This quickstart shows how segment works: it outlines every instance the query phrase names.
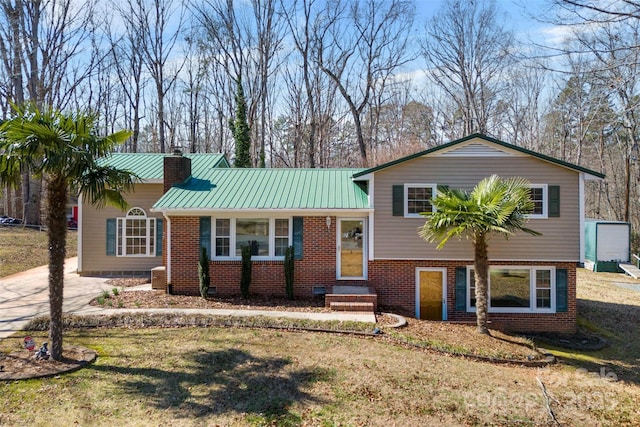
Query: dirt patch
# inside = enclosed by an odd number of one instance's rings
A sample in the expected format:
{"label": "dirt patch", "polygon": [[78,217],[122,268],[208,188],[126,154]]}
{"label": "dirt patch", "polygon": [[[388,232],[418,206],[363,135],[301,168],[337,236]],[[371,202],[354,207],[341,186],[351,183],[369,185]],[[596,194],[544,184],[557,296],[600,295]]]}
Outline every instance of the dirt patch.
{"label": "dirt patch", "polygon": [[57,375],[63,373],[73,371],[81,368],[87,364],[93,362],[97,356],[95,351],[83,347],[73,346],[63,347],[63,356],[61,361],[45,360],[35,358],[34,353],[27,350],[19,350],[13,351],[7,354],[0,354],[0,380],[13,380],[44,377]]}
{"label": "dirt patch", "polygon": [[411,344],[455,354],[466,354],[484,357],[531,361],[545,358],[542,354],[537,351],[532,341],[525,337],[517,335],[512,335],[499,331],[491,330],[491,335],[478,334],[474,325],[429,321],[407,318],[407,326],[398,330],[388,331],[391,335]]}

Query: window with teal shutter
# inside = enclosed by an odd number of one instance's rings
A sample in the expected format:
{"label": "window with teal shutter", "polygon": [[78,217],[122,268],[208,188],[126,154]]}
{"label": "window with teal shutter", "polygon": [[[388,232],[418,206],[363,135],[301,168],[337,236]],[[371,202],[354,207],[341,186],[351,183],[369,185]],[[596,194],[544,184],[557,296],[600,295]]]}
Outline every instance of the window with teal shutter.
{"label": "window with teal shutter", "polygon": [[212,253],[211,250],[211,217],[200,217],[200,248],[205,248],[210,258]]}
{"label": "window with teal shutter", "polygon": [[294,259],[299,260],[303,258],[303,217],[293,217],[293,241]]}
{"label": "window with teal shutter", "polygon": [[568,312],[568,273],[567,269],[556,269],[556,312]]}
{"label": "window with teal shutter", "polygon": [[156,218],[156,256],[161,256],[162,254],[163,242],[163,219],[161,218]]}
{"label": "window with teal shutter", "polygon": [[106,220],[106,256],[116,256],[116,218],[110,218]]}
{"label": "window with teal shutter", "polygon": [[455,274],[456,274],[455,291],[455,311],[467,311],[467,271],[466,267],[456,267]]}

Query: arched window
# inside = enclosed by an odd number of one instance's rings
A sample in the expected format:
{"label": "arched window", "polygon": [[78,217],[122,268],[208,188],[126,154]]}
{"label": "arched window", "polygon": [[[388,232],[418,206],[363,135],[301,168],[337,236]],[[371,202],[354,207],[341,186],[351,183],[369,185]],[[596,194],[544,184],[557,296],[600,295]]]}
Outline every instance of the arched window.
{"label": "arched window", "polygon": [[156,244],[155,240],[156,232],[156,218],[148,218],[143,208],[135,207],[129,210],[125,217],[117,218],[117,256],[155,256],[156,252]]}

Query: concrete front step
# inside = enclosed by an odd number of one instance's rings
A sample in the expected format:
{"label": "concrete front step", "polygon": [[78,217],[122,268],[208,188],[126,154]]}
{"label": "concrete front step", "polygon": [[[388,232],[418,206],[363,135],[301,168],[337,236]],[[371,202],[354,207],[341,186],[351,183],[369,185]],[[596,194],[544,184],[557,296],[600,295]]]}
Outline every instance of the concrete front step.
{"label": "concrete front step", "polygon": [[330,303],[330,307],[332,311],[337,311],[360,312],[374,312],[374,304],[371,302],[346,302],[334,301]]}

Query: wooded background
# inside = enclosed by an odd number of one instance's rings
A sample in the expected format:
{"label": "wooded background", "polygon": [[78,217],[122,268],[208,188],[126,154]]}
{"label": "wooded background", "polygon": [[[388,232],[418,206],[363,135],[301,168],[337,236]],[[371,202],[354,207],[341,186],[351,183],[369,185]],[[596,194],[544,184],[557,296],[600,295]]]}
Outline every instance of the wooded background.
{"label": "wooded background", "polygon": [[[639,226],[638,184],[640,1],[594,2],[583,0],[545,0],[529,12],[530,22],[562,29],[562,41],[526,40],[513,27],[500,2],[444,0],[433,17],[421,18],[414,0],[210,0],[187,2],[173,0],[0,0],[0,115],[10,117],[12,104],[32,103],[68,111],[92,111],[98,114],[105,134],[124,128],[132,130],[132,137],[122,149],[128,152],[221,152],[242,164],[255,167],[311,167],[372,166],[477,132],[607,174],[605,181],[587,183],[587,217],[631,221],[634,232]],[[22,187],[14,191],[3,186],[0,213],[21,218],[28,224],[40,224],[42,183],[24,170]],[[247,153],[236,147],[240,128],[248,131]]]}

